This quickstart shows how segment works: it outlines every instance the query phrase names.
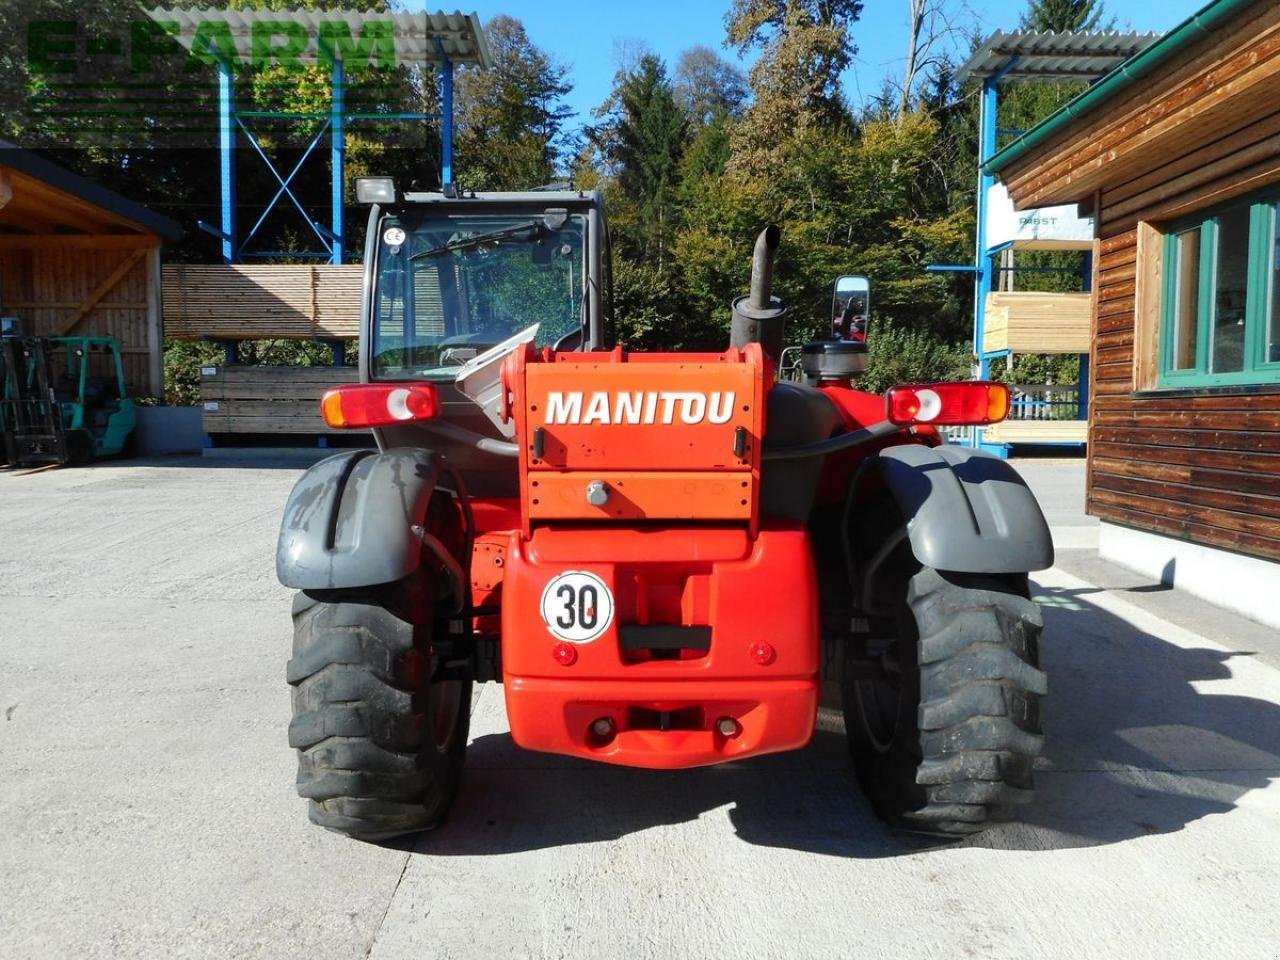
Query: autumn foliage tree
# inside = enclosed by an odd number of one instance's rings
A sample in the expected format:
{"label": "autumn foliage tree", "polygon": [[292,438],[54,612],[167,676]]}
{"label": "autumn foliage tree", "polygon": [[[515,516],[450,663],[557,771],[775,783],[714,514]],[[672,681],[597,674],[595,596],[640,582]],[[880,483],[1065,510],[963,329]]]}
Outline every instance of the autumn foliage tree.
{"label": "autumn foliage tree", "polygon": [[565,140],[566,124],[573,112],[563,101],[572,88],[567,79],[568,68],[531,42],[521,22],[505,14],[489,21],[484,27],[495,65],[492,70],[467,70],[460,73],[455,100],[458,182],[466,188],[488,190],[526,190],[552,181]]}

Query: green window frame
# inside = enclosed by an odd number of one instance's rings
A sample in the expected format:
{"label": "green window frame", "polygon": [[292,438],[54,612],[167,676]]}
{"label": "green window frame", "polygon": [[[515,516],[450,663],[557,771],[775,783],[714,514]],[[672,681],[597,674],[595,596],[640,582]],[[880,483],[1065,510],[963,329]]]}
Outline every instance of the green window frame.
{"label": "green window frame", "polygon": [[[1159,386],[1167,389],[1280,383],[1280,239],[1276,236],[1280,225],[1280,198],[1273,191],[1271,195],[1225,205],[1210,214],[1171,226],[1165,233],[1163,252],[1163,288],[1161,292]],[[1222,326],[1218,324],[1220,267],[1219,256],[1224,240],[1224,220],[1238,217],[1246,212],[1248,229],[1242,336],[1238,345],[1241,354],[1240,369],[1214,371],[1215,353],[1225,346]]]}

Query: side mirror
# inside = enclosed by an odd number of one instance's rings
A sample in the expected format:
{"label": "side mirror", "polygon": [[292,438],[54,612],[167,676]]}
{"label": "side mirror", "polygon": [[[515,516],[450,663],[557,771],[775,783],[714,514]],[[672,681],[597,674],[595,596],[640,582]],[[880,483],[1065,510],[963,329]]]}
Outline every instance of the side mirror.
{"label": "side mirror", "polygon": [[832,338],[838,340],[865,341],[870,317],[870,284],[867,277],[856,275],[846,275],[838,277],[835,283],[832,310]]}

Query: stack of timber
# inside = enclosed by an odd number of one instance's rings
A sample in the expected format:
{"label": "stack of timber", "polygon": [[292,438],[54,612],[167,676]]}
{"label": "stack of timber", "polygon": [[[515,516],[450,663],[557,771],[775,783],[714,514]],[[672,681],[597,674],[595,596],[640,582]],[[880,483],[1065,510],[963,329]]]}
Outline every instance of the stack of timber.
{"label": "stack of timber", "polygon": [[1082,444],[1087,441],[1088,423],[1083,420],[1008,420],[983,428],[983,442],[994,444]]}
{"label": "stack of timber", "polygon": [[997,292],[987,296],[983,344],[985,352],[1008,350],[1014,353],[1061,354],[1088,353],[1090,349],[1090,330],[1093,296],[1089,293]]}
{"label": "stack of timber", "polygon": [[354,265],[165,265],[163,272],[163,301],[166,336],[191,339],[202,338],[233,340],[262,338],[327,339],[351,339],[359,336],[363,266]]}
{"label": "stack of timber", "polygon": [[320,416],[319,399],[328,387],[357,381],[357,367],[233,366],[202,368],[203,427],[206,434],[254,434],[317,435],[333,433]]}

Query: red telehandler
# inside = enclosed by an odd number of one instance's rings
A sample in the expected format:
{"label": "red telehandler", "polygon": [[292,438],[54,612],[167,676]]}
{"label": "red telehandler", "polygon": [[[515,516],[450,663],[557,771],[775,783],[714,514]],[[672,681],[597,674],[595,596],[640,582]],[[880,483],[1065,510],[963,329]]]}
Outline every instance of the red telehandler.
{"label": "red telehandler", "polygon": [[1007,388],[988,382],[901,385],[880,396],[853,389],[850,380],[865,360],[865,343],[828,344],[806,353],[809,385],[776,380],[786,307],[771,291],[778,228],[765,229],[756,244],[750,292],[733,303],[731,344],[719,353],[632,353],[612,345],[608,232],[599,195],[572,191],[477,195],[397,193],[393,182],[373,178],[358,183],[358,197],[370,204],[359,384],[335,387],[322,400],[323,417],[334,427],[373,430],[378,451],[351,450],[318,463],[300,478],[286,506],[276,557],[279,580],[296,591],[290,741],[299,756],[297,787],[317,824],[369,841],[435,827],[445,818],[462,776],[473,682],[502,682],[512,737],[523,748],[657,770],[690,767],[803,748],[813,736],[823,681],[839,686],[853,764],[877,811],[895,827],[946,835],[971,834],[1030,798],[1046,679],[1038,664],[1039,610],[1029,597],[1027,573],[1052,564],[1051,538],[1035,498],[1007,462],[943,442],[938,426],[996,422],[1008,412]]}

